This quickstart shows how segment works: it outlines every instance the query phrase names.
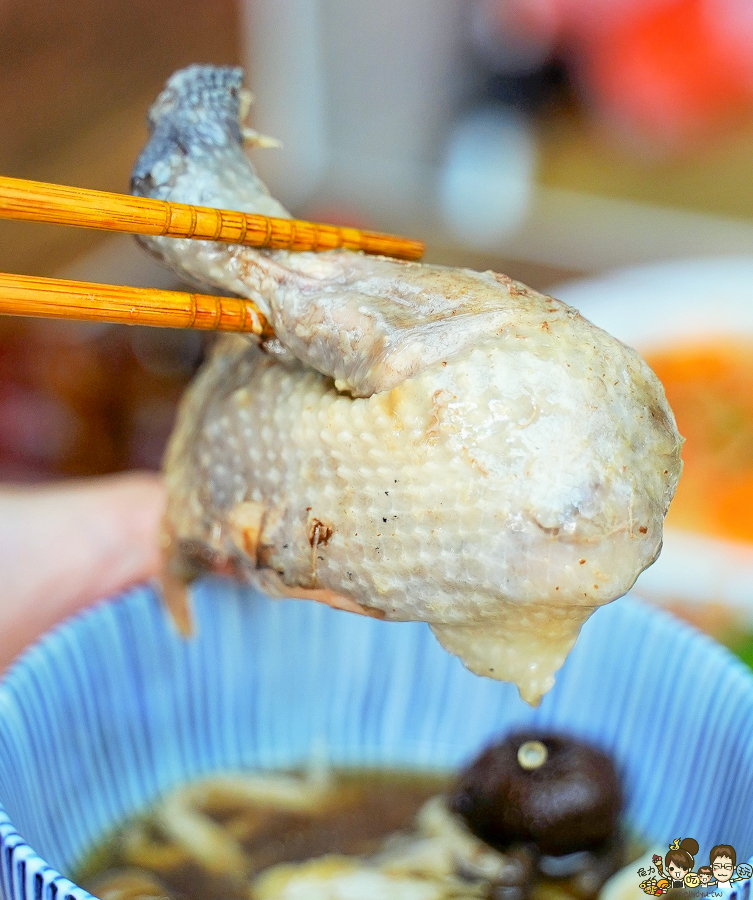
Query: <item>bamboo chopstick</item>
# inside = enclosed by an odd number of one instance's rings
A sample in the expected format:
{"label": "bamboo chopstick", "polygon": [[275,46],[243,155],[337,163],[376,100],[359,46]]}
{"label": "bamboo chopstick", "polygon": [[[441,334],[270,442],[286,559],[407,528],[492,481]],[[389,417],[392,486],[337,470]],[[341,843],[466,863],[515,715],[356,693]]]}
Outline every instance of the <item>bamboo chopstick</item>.
{"label": "bamboo chopstick", "polygon": [[291,219],[271,218],[260,215],[188,205],[146,198],[0,176],[0,218],[17,219],[140,234],[202,239],[241,244],[262,248],[321,251],[342,248],[412,260],[420,259],[425,249],[421,242],[393,235]]}
{"label": "bamboo chopstick", "polygon": [[0,273],[0,314],[17,315],[208,330],[243,332],[266,338],[273,337],[271,326],[253,302],[247,299],[110,285]]}

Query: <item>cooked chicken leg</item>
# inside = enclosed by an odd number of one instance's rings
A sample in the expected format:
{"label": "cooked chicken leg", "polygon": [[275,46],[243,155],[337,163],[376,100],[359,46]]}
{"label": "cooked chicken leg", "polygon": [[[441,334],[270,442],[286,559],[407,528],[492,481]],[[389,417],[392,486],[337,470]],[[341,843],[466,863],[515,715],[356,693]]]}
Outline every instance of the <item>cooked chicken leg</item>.
{"label": "cooked chicken leg", "polygon": [[[277,336],[262,346],[239,336],[223,339],[186,395],[165,461],[169,506],[165,525],[175,573],[187,579],[205,569],[227,571],[256,583],[272,595],[306,597],[391,619],[428,621],[440,642],[474,672],[517,683],[523,698],[534,704],[549,687],[592,610],[624,594],[660,551],[663,519],[679,478],[681,441],[660,383],[640,356],[582,318],[576,311],[501,275],[403,262],[346,251],[296,253],[151,237],[143,243],[184,278],[249,297],[262,308]],[[174,74],[150,112],[151,139],[134,167],[132,188],[139,195],[287,217],[259,180],[241,149],[242,71],[198,66]]]}

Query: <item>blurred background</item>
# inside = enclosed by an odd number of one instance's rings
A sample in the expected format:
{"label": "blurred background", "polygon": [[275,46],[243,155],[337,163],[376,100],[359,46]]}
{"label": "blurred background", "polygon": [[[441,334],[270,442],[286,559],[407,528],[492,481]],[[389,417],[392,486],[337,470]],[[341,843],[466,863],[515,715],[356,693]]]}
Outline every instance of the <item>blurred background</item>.
{"label": "blurred background", "polygon": [[[670,515],[670,533],[681,535],[670,554],[675,566],[644,590],[750,654],[739,635],[753,625],[753,322],[741,329],[736,312],[719,314],[727,302],[753,304],[753,8],[749,0],[380,0],[79,0],[74,5],[47,0],[0,0],[0,173],[114,191],[126,191],[133,162],[146,139],[145,112],[173,69],[195,62],[244,65],[256,99],[251,124],[283,142],[283,150],[253,150],[253,161],[274,192],[298,216],[401,232],[426,240],[428,261],[498,270],[556,295],[574,280],[602,277],[588,313],[628,341],[632,297],[605,274],[615,269],[639,270],[643,330],[634,340],[663,378],[688,444],[688,489]],[[202,359],[206,339],[194,333],[0,318],[0,482],[34,481],[158,466],[179,396]],[[0,222],[0,271],[162,287],[177,285],[127,238],[52,226]],[[690,606],[672,575],[700,556],[712,562]],[[684,286],[700,295],[691,332],[682,330]],[[669,278],[676,293],[672,315],[656,316]],[[577,285],[561,291],[576,306],[582,296]],[[734,569],[735,589],[716,586]]]}

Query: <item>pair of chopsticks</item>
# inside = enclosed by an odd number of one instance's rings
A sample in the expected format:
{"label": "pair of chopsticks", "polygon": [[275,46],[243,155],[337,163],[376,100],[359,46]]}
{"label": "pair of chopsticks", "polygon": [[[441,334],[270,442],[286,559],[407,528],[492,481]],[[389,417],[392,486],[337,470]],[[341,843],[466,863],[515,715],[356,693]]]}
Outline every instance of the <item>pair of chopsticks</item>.
{"label": "pair of chopsticks", "polygon": [[[387,234],[291,219],[273,218],[258,215],[4,177],[0,176],[0,218],[70,225],[119,232],[217,241],[261,248],[320,251],[342,248],[410,260],[420,259],[425,248],[421,242]],[[271,326],[251,300],[162,290],[98,284],[0,273],[0,314],[226,331],[245,332],[269,338],[272,334]]]}

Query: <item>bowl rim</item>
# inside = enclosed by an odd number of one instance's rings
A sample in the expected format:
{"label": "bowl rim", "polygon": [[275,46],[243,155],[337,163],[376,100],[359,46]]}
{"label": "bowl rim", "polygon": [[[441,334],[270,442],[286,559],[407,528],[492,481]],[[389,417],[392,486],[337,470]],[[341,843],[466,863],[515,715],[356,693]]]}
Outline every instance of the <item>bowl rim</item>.
{"label": "bowl rim", "polygon": [[[48,897],[52,900],[99,900],[51,865],[24,839],[11,819],[0,796],[0,889],[7,900],[41,900]],[[57,636],[77,627],[113,604],[125,603],[145,590],[154,594],[153,585],[145,584],[134,586],[115,596],[102,599],[62,621],[39,637],[23,651],[0,678],[0,709],[15,682]],[[726,656],[726,673],[730,676],[742,673],[750,684],[750,692],[753,697],[753,671],[724,647],[704,633],[635,595],[629,593],[614,603],[626,602],[640,609],[649,620],[669,622],[688,637],[701,640],[719,654]],[[741,882],[728,896],[732,900],[749,900],[753,885],[753,876]],[[753,855],[747,862],[753,866]],[[28,888],[29,883],[33,883],[33,889]]]}

